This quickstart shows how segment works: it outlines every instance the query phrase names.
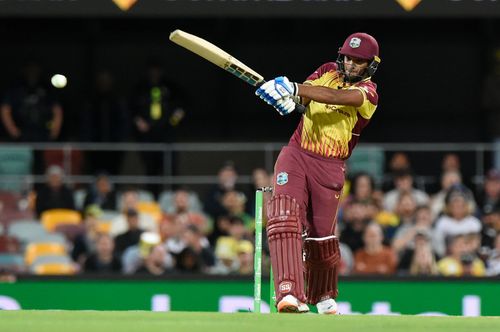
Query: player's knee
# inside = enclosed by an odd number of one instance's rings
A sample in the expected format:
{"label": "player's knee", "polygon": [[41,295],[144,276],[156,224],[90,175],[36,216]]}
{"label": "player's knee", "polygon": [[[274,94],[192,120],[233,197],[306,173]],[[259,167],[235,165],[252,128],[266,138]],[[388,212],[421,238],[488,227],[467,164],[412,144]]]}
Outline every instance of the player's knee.
{"label": "player's knee", "polygon": [[289,195],[280,194],[272,197],[267,206],[267,215],[268,219],[267,224],[267,230],[268,236],[285,233],[293,233],[302,234],[302,227],[300,217],[300,206],[296,200],[296,199]]}

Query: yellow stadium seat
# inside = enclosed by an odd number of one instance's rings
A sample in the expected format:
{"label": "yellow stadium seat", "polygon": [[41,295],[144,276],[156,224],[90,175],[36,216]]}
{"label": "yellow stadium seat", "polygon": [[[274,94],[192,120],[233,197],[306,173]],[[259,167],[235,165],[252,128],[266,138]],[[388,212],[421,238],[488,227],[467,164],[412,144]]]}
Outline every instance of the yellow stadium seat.
{"label": "yellow stadium seat", "polygon": [[37,257],[47,255],[67,255],[66,249],[64,245],[60,243],[49,243],[43,242],[41,243],[31,243],[26,247],[25,256],[25,261],[27,265],[31,265]]}
{"label": "yellow stadium seat", "polygon": [[97,230],[100,234],[101,233],[109,234],[111,230],[112,224],[111,222],[103,222],[101,221],[97,223]]}
{"label": "yellow stadium seat", "polygon": [[137,204],[137,209],[139,213],[143,214],[147,214],[151,216],[156,222],[160,222],[162,212],[159,203],[153,202],[142,201]]}
{"label": "yellow stadium seat", "polygon": [[81,223],[81,216],[79,212],[74,210],[64,209],[52,209],[43,212],[41,216],[42,224],[47,231],[52,232],[55,230],[58,225],[65,224],[70,224],[77,225]]}
{"label": "yellow stadium seat", "polygon": [[48,263],[44,264],[40,264],[34,267],[33,272],[37,275],[72,275],[76,273],[76,269],[72,264],[62,263]]}

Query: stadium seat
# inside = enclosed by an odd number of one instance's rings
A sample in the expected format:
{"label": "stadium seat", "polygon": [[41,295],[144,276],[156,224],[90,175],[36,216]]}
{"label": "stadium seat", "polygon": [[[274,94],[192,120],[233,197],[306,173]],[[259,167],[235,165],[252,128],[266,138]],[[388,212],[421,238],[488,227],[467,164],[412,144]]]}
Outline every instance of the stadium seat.
{"label": "stadium seat", "polygon": [[56,226],[55,231],[56,233],[61,234],[70,242],[74,242],[75,238],[79,235],[85,232],[85,228],[84,226],[80,224],[76,225],[72,224],[61,224]]}
{"label": "stadium seat", "polygon": [[63,234],[55,233],[44,233],[46,234],[42,234],[37,237],[33,238],[29,243],[57,243],[65,245],[67,242],[66,238]]}
{"label": "stadium seat", "polygon": [[64,209],[52,209],[43,212],[41,216],[42,225],[44,226],[47,231],[52,232],[55,230],[58,225],[65,224],[75,224],[77,225],[81,223],[81,216],[79,212],[74,210]]}
{"label": "stadium seat", "polygon": [[33,152],[29,147],[20,146],[16,147],[4,147],[0,148],[0,176],[20,176],[22,181],[16,182],[8,182],[0,181],[0,188],[7,191],[20,192],[24,186],[22,179],[23,176],[30,176],[31,172],[33,157]]}
{"label": "stadium seat", "polygon": [[38,220],[23,219],[17,220],[12,221],[9,227],[8,231],[9,231],[8,235],[15,237],[20,240],[24,244],[25,244],[36,238],[41,236],[47,234],[45,229]]}
{"label": "stadium seat", "polygon": [[31,265],[37,257],[47,255],[67,255],[66,248],[63,244],[57,243],[31,243],[26,247],[25,254],[25,261],[27,265]]}
{"label": "stadium seat", "polygon": [[44,256],[39,256],[32,262],[31,266],[32,268],[36,266],[37,265],[51,263],[62,263],[69,264],[73,263],[72,259],[67,255],[42,255]]}
{"label": "stadium seat", "polygon": [[1,254],[0,255],[0,269],[6,269],[13,270],[17,272],[20,272],[25,270],[24,258],[21,254],[3,253]]}
{"label": "stadium seat", "polygon": [[[162,211],[169,213],[174,213],[174,191],[163,191],[160,195],[158,200]],[[189,204],[191,212],[202,212],[203,208],[201,201],[197,193],[193,192],[189,192]]]}
{"label": "stadium seat", "polygon": [[360,172],[364,172],[368,173],[374,177],[378,181],[382,181],[384,173],[385,158],[384,151],[382,148],[374,146],[375,147],[360,147],[356,148],[347,162],[348,167],[347,168],[349,174],[355,174]]}
{"label": "stadium seat", "polygon": [[[44,160],[46,165],[57,165],[64,169],[65,169],[65,164],[66,160],[65,151],[63,150],[44,150]],[[72,149],[69,153],[70,167],[69,171],[66,175],[77,175],[82,174],[81,169],[82,171],[83,159],[83,152],[79,150]]]}
{"label": "stadium seat", "polygon": [[159,222],[160,218],[161,218],[162,212],[159,204],[155,202],[150,202],[140,201],[137,206],[137,209],[139,213],[149,215],[157,222]]}
{"label": "stadium seat", "polygon": [[31,269],[32,273],[39,275],[71,275],[76,274],[77,270],[73,264],[61,263],[47,263],[45,264],[39,264],[35,266]]}

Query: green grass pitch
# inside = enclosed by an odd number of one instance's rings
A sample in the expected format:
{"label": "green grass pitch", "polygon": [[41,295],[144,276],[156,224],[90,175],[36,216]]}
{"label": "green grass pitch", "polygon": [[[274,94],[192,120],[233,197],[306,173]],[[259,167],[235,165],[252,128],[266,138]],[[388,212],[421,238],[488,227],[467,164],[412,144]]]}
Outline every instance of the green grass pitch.
{"label": "green grass pitch", "polygon": [[200,332],[259,332],[263,331],[284,332],[295,331],[308,332],[312,331],[367,332],[388,332],[392,331],[405,332],[422,331],[427,332],[442,331],[458,332],[462,331],[495,332],[500,331],[500,317],[451,317],[397,316],[339,315],[335,316],[322,316],[315,314],[281,314],[277,315],[246,313],[239,313],[227,314],[222,313],[178,312],[159,313],[139,311],[0,311],[0,331],[5,332],[124,332],[130,331],[147,332],[195,331]]}

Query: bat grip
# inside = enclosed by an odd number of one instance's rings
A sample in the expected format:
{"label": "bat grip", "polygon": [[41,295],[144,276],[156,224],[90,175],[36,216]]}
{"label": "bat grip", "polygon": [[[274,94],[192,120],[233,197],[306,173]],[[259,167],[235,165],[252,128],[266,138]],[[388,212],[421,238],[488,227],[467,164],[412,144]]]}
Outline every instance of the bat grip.
{"label": "bat grip", "polygon": [[295,108],[295,112],[297,112],[301,114],[304,114],[306,110],[306,107],[304,105],[300,104],[297,103]]}

